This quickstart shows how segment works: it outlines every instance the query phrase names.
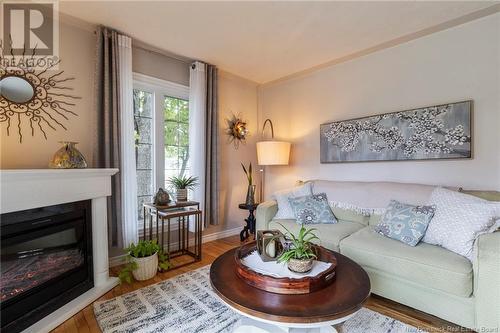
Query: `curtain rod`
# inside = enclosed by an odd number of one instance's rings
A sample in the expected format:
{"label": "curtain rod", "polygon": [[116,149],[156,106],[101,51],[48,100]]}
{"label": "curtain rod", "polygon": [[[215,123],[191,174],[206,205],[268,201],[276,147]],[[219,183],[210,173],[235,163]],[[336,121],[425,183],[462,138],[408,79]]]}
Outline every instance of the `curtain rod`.
{"label": "curtain rod", "polygon": [[[156,54],[173,59],[186,64],[191,65],[195,60],[189,60],[183,59],[170,54],[168,55],[159,51],[156,51],[143,46],[137,45],[137,41],[141,44],[144,42],[139,41],[120,31],[115,29],[109,28],[108,28],[116,31],[121,34],[128,36],[132,39],[132,47],[135,48],[143,50],[147,52],[153,53]],[[94,30],[93,33],[97,35],[97,30]]]}
{"label": "curtain rod", "polygon": [[[142,46],[136,45],[135,46],[133,42],[131,47],[139,49],[152,53],[160,55],[166,57],[171,58],[186,64],[190,65],[196,60],[190,60],[182,59],[173,55],[168,55],[163,53],[159,51],[152,50]],[[134,41],[134,39],[131,40]]]}

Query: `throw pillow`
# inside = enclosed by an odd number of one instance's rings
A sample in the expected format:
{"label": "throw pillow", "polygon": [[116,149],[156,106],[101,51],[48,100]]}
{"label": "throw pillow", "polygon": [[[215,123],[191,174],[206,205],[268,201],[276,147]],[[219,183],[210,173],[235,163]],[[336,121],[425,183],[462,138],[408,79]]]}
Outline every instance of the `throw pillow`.
{"label": "throw pillow", "polygon": [[500,202],[490,202],[476,197],[442,188],[436,188],[431,195],[428,203],[436,206],[436,212],[434,217],[429,226],[423,241],[427,243],[438,245],[472,260],[474,243],[475,239],[481,234],[489,231],[494,224],[496,218],[500,216]]}
{"label": "throw pillow", "polygon": [[399,202],[395,200],[391,200],[379,224],[375,227],[375,231],[385,236],[402,242],[411,246],[416,246],[424,235],[428,225],[434,214],[435,209],[431,206],[416,206]]}
{"label": "throw pillow", "polygon": [[330,223],[337,223],[337,221],[331,210],[325,192],[320,194],[311,195],[294,198],[289,198],[288,200],[293,210],[296,219],[299,224],[307,224]]}
{"label": "throw pillow", "polygon": [[312,195],[312,183],[308,182],[302,185],[295,187],[291,189],[282,190],[274,193],[272,197],[277,201],[278,207],[278,211],[274,218],[275,219],[296,219],[293,211],[288,200],[289,198],[302,197],[300,196]]}

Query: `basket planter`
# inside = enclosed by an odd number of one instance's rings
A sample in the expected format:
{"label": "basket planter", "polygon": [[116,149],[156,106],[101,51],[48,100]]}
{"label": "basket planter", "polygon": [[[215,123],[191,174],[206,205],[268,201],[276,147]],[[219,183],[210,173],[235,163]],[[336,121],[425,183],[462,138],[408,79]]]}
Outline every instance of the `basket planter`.
{"label": "basket planter", "polygon": [[176,197],[177,201],[187,201],[187,189],[177,189],[176,193]]}
{"label": "basket planter", "polygon": [[158,253],[153,254],[155,255],[139,258],[132,257],[132,261],[137,262],[137,268],[134,270],[132,272],[134,278],[139,281],[147,280],[152,278],[156,275],[158,268]]}
{"label": "basket planter", "polygon": [[313,259],[299,259],[291,258],[288,262],[287,264],[290,271],[298,273],[305,273],[309,272],[312,268],[313,264]]}

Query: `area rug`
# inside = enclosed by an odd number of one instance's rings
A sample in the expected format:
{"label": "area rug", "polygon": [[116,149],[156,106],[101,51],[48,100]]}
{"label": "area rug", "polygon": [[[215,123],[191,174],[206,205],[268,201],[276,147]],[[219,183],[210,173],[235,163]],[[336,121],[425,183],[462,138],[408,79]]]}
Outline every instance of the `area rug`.
{"label": "area rug", "polygon": [[[222,303],[212,290],[208,277],[210,265],[201,268],[106,301],[94,303],[94,312],[98,323],[103,333],[134,332],[148,333],[152,332],[177,333],[192,333],[196,332],[211,333],[230,333],[240,319],[241,316]],[[342,333],[420,333],[423,331],[391,318],[365,308],[343,324]]]}

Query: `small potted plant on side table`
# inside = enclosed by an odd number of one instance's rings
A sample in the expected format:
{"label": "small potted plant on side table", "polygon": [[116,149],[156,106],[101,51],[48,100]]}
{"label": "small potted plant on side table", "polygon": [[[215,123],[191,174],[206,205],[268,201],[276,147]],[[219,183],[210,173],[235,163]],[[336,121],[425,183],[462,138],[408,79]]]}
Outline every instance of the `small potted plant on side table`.
{"label": "small potted plant on side table", "polygon": [[314,233],[315,228],[306,229],[303,224],[297,236],[290,232],[287,228],[280,224],[286,231],[285,236],[290,242],[288,247],[281,255],[278,259],[278,262],[282,263],[286,262],[289,270],[298,273],[308,273],[312,268],[314,259],[318,258],[314,250],[312,240],[319,239]]}
{"label": "small potted plant on side table", "polygon": [[189,177],[183,176],[173,176],[168,179],[169,184],[171,184],[176,190],[176,200],[179,201],[187,201],[187,191],[190,189],[194,189],[199,184],[198,179],[198,177],[192,177],[194,176]]}
{"label": "small potted plant on side table", "polygon": [[124,249],[127,253],[127,263],[124,268],[120,271],[119,276],[121,282],[131,283],[133,275],[135,280],[141,281],[150,279],[154,277],[159,269],[162,270],[167,270],[170,266],[167,255],[160,250],[160,247],[155,240],[140,240],[136,246],[134,243]]}

